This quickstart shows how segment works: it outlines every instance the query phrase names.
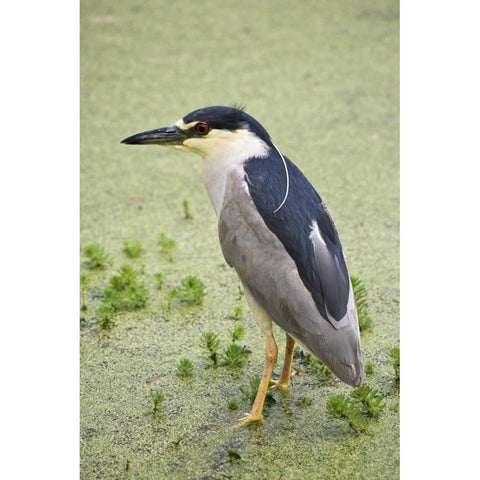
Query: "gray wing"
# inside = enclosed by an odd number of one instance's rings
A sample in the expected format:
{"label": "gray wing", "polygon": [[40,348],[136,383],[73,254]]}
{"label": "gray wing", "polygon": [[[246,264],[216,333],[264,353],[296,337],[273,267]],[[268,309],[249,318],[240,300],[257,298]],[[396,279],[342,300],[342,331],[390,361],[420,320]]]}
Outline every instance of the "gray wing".
{"label": "gray wing", "polygon": [[280,241],[296,264],[300,277],[312,296],[322,317],[327,319],[336,329],[346,325],[347,321],[346,316],[350,282],[340,240],[332,218],[325,204],[314,188],[303,174],[288,158],[284,157],[289,176],[289,195],[281,208],[274,208],[282,202],[283,189],[285,173],[277,160],[272,156],[267,159],[255,158],[247,160],[245,168],[249,194],[266,225]]}
{"label": "gray wing", "polygon": [[[228,176],[223,207],[219,215],[219,235],[222,251],[228,264],[235,268],[242,282],[262,309],[266,312],[273,321],[322,361],[341,379],[351,385],[359,385],[363,377],[357,315],[351,286],[346,312],[341,321],[342,325],[336,328],[325,318],[321,315],[311,294],[300,277],[296,264],[276,235],[267,226],[256,208],[250,196],[241,171],[234,171]],[[314,262],[319,262],[316,254]]]}

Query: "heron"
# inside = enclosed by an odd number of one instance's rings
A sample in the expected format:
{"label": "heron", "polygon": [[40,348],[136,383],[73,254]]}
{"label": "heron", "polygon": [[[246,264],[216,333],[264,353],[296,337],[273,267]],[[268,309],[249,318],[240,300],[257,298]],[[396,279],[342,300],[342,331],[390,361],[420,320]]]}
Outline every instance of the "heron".
{"label": "heron", "polygon": [[[265,347],[265,364],[255,400],[249,412],[238,423],[246,425],[262,420],[265,398],[269,388],[285,391],[290,387],[292,361],[297,343],[323,362],[337,377],[350,386],[359,386],[364,377],[356,304],[343,250],[334,221],[324,201],[297,166],[278,148],[265,128],[242,108],[223,106],[210,106],[193,111],[169,126],[141,132],[124,139],[122,144],[159,145],[185,152],[194,152],[203,158],[203,181],[218,219],[218,233],[222,253],[229,266],[234,268],[243,286],[246,299],[263,332]],[[271,379],[279,354],[273,331],[273,322],[286,333],[286,345],[283,366],[278,380]]]}

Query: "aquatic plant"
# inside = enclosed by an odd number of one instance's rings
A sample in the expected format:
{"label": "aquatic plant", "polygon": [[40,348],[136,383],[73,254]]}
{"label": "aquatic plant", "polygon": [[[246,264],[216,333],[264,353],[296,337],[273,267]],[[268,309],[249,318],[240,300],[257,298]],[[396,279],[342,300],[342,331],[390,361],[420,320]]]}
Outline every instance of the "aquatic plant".
{"label": "aquatic plant", "polygon": [[152,405],[151,414],[155,416],[161,413],[163,408],[163,403],[165,399],[165,395],[162,393],[158,391],[157,391],[151,394]]}
{"label": "aquatic plant", "polygon": [[184,219],[187,220],[192,220],[193,218],[192,214],[191,214],[188,200],[184,199],[182,202],[182,204],[184,215]]}
{"label": "aquatic plant", "polygon": [[300,358],[302,363],[304,364],[307,372],[317,375],[319,380],[323,382],[329,381],[333,379],[332,371],[325,364],[315,357],[309,352],[305,350],[299,349],[294,354],[295,358]]}
{"label": "aquatic plant", "polygon": [[361,410],[366,414],[375,418],[377,418],[381,412],[385,407],[385,400],[383,395],[379,391],[368,386],[364,385],[357,388],[353,390],[351,396],[361,404]]}
{"label": "aquatic plant", "polygon": [[364,332],[372,330],[372,319],[366,313],[369,301],[366,289],[363,283],[359,277],[352,275],[350,277],[352,285],[355,301],[357,308],[358,317],[359,325],[360,332]]}
{"label": "aquatic plant", "polygon": [[80,273],[80,287],[81,307],[81,311],[83,311],[87,310],[86,300],[85,298],[86,290],[90,283],[90,279],[87,275],[82,273],[81,275]]}
{"label": "aquatic plant", "polygon": [[365,363],[364,369],[365,375],[367,375],[368,376],[373,374],[374,373],[374,369],[373,364],[369,363],[367,363],[366,365]]}
{"label": "aquatic plant", "polygon": [[233,368],[241,367],[244,363],[246,358],[244,350],[242,347],[235,343],[231,343],[226,349],[223,355],[222,360],[222,365],[227,366]]}
{"label": "aquatic plant", "polygon": [[236,305],[234,309],[233,315],[230,317],[233,318],[235,321],[239,321],[241,319],[243,312],[243,306],[241,305]]}
{"label": "aquatic plant", "polygon": [[160,248],[162,253],[164,253],[170,261],[173,261],[173,252],[174,252],[176,248],[176,244],[175,240],[172,239],[167,236],[165,232],[160,232],[159,235],[158,239]]}
{"label": "aquatic plant", "polygon": [[213,332],[209,332],[202,333],[200,344],[199,344],[206,352],[206,358],[211,361],[214,367],[216,367],[218,363],[218,350],[220,343],[218,336]]}
{"label": "aquatic plant", "polygon": [[187,358],[182,358],[178,364],[177,367],[177,373],[180,377],[185,378],[189,378],[193,376],[193,369],[194,367],[192,361]]}
{"label": "aquatic plant", "polygon": [[164,282],[164,275],[162,272],[158,272],[154,274],[154,277],[156,284],[157,289],[162,289]]}
{"label": "aquatic plant", "polygon": [[326,406],[327,414],[332,418],[340,420],[344,422],[344,430],[346,431],[350,428],[358,433],[365,432],[367,429],[367,420],[362,414],[357,402],[351,398],[341,395],[334,395],[328,399]]}
{"label": "aquatic plant", "polygon": [[307,395],[308,396],[305,396],[301,399],[296,402],[296,405],[302,407],[306,407],[311,405],[313,401],[312,397]]}
{"label": "aquatic plant", "polygon": [[241,459],[242,458],[240,454],[234,450],[230,449],[227,451],[228,457],[228,459],[230,463],[235,464],[233,463],[238,463]]}
{"label": "aquatic plant", "polygon": [[238,323],[236,323],[231,331],[229,329],[229,333],[233,343],[234,343],[243,339],[245,335],[245,329],[242,324]]}
{"label": "aquatic plant", "polygon": [[326,380],[332,378],[332,372],[327,365],[326,365],[318,359],[309,354],[309,360],[307,366],[307,370],[314,373],[318,375],[321,380]]}
{"label": "aquatic plant", "polygon": [[362,332],[371,331],[372,329],[372,321],[371,317],[364,315],[359,315],[358,319],[359,321],[359,329],[362,334]]}
{"label": "aquatic plant", "polygon": [[115,308],[109,301],[105,301],[100,304],[99,311],[97,318],[97,323],[100,328],[104,331],[108,332],[113,328],[114,324],[113,320],[115,312]]}
{"label": "aquatic plant", "polygon": [[395,380],[397,384],[400,382],[400,347],[399,345],[395,345],[395,346],[391,348],[390,353],[391,359],[391,363],[394,369],[395,375]]}
{"label": "aquatic plant", "polygon": [[[261,376],[256,376],[251,378],[249,382],[249,388],[245,388],[241,387],[239,389],[242,394],[249,403],[252,404],[254,403],[258,390],[261,380]],[[265,401],[267,403],[273,401],[273,394],[271,390],[267,390]]]}
{"label": "aquatic plant", "polygon": [[143,247],[141,243],[141,242],[134,240],[125,240],[123,244],[124,245],[123,252],[130,258],[137,258],[141,255],[143,251]]}
{"label": "aquatic plant", "polygon": [[189,276],[182,279],[179,286],[168,291],[166,305],[168,309],[175,298],[182,303],[190,305],[201,305],[205,296],[206,296],[205,286],[201,280],[193,276]]}
{"label": "aquatic plant", "polygon": [[90,244],[85,246],[83,250],[82,255],[84,259],[83,264],[86,268],[91,269],[104,269],[107,265],[111,263],[111,255],[107,254],[104,248],[98,244]]}
{"label": "aquatic plant", "polygon": [[108,286],[103,293],[105,300],[113,306],[115,310],[124,310],[129,311],[138,309],[144,307],[148,299],[148,292],[143,283],[138,278],[137,272],[129,264],[123,264],[118,270],[118,274],[111,277],[109,280]]}

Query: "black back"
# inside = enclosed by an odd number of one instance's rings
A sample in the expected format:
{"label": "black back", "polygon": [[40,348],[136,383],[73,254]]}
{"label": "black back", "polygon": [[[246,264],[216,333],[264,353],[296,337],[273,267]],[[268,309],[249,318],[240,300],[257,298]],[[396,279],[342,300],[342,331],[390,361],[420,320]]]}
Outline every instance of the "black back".
{"label": "black back", "polygon": [[[279,154],[273,149],[271,155],[265,158],[249,158],[244,165],[248,187],[252,198],[267,226],[279,239],[296,264],[303,283],[310,292],[321,315],[326,319],[340,321],[346,313],[349,294],[349,279],[340,241],[332,219],[320,196],[303,174],[288,158],[284,157],[289,173],[290,185],[288,198],[282,207],[274,213],[283,201],[286,190],[286,176],[285,167]],[[320,272],[318,260],[315,256],[314,248],[310,238],[312,221],[316,220],[319,229],[328,249],[327,255],[331,256],[336,266],[335,271]]]}

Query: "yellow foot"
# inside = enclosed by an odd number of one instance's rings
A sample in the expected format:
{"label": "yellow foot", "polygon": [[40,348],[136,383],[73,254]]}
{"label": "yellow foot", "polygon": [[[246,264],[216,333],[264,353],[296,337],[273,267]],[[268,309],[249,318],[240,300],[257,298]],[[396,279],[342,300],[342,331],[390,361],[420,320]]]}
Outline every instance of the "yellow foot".
{"label": "yellow foot", "polygon": [[236,425],[237,426],[245,426],[263,420],[263,416],[260,412],[260,414],[256,414],[246,413],[244,417],[239,420]]}
{"label": "yellow foot", "polygon": [[270,380],[271,385],[270,388],[271,389],[275,389],[284,392],[288,390],[290,382],[285,382],[280,380],[282,379],[276,380],[278,381]]}

